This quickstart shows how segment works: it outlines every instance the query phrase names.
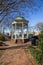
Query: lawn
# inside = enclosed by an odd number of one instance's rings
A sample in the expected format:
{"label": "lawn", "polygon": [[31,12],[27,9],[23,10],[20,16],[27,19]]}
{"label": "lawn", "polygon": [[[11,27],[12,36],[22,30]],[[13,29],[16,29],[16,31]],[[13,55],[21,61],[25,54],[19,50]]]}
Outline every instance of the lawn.
{"label": "lawn", "polygon": [[[29,46],[27,47],[27,50],[25,49],[27,53],[29,58],[30,57],[30,59],[33,63],[38,63],[36,65],[38,64],[39,65],[40,64],[40,65],[43,65],[43,62],[42,62],[43,61],[43,55],[41,54],[41,50],[37,49],[37,47]],[[30,52],[30,53],[29,53]],[[30,56],[31,56],[31,57]],[[33,58],[32,58],[33,57]],[[36,61],[36,62],[35,62]]]}

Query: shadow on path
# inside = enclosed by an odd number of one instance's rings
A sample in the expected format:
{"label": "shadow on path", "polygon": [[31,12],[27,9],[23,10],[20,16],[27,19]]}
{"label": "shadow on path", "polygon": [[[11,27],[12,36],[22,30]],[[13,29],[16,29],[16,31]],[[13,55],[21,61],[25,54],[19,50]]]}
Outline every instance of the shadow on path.
{"label": "shadow on path", "polygon": [[0,50],[12,49],[16,49],[25,47],[30,44],[28,43],[24,44],[12,46],[9,46],[1,47]]}

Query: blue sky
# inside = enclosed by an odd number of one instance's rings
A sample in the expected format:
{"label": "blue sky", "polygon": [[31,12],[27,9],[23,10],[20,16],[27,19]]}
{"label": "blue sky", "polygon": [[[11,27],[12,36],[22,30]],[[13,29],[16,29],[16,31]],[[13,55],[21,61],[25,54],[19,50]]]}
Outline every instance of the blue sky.
{"label": "blue sky", "polygon": [[41,8],[36,12],[31,15],[29,21],[30,19],[30,23],[33,27],[36,23],[41,22],[43,22],[43,7]]}
{"label": "blue sky", "polygon": [[29,22],[30,26],[34,26],[39,22],[43,22],[43,7],[39,8],[37,11],[33,11],[33,13],[30,12],[30,15],[28,11],[25,16],[25,17]]}

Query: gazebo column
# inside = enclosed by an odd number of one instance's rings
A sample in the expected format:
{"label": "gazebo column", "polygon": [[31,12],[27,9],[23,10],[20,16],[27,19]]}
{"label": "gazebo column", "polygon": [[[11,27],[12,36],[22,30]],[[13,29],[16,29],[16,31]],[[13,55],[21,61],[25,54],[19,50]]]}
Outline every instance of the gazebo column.
{"label": "gazebo column", "polygon": [[24,39],[24,34],[23,30],[24,26],[23,28],[23,22],[22,24],[22,39]]}
{"label": "gazebo column", "polygon": [[27,39],[28,37],[28,23],[27,25]]}
{"label": "gazebo column", "polygon": [[11,33],[11,37],[13,40],[13,25],[11,31],[12,31]]}
{"label": "gazebo column", "polygon": [[15,24],[15,40],[16,38],[16,22]]}

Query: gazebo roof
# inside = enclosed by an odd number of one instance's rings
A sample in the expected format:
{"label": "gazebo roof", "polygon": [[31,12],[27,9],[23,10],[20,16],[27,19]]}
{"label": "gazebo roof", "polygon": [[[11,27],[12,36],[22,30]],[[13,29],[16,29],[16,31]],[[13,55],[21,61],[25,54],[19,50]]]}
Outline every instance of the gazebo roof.
{"label": "gazebo roof", "polygon": [[19,16],[14,20],[17,21],[28,21],[23,17]]}
{"label": "gazebo roof", "polygon": [[20,17],[20,16],[15,19],[16,20],[24,20],[24,17]]}
{"label": "gazebo roof", "polygon": [[15,24],[17,22],[21,22],[28,23],[28,21],[23,17],[20,16],[16,18],[15,21],[12,22],[12,24]]}

